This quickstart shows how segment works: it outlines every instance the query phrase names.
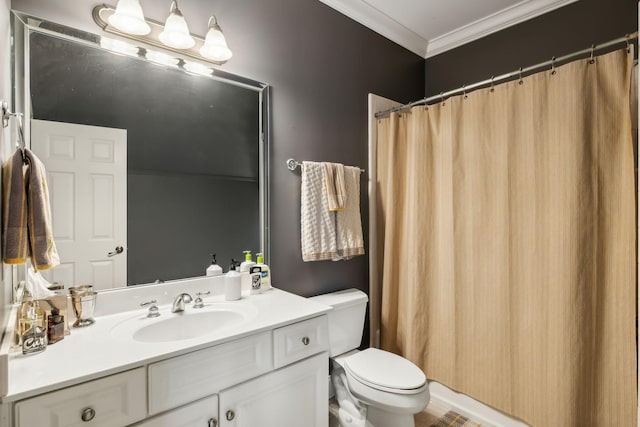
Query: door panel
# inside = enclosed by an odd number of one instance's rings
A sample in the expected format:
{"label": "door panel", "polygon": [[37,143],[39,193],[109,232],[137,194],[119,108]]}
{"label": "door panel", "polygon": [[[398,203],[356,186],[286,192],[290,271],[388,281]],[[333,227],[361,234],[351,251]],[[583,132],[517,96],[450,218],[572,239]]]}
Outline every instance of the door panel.
{"label": "door panel", "polygon": [[[45,164],[52,208],[53,233],[62,264],[54,269],[42,272],[44,277],[51,282],[58,282],[68,286],[93,283],[95,290],[126,286],[127,256],[126,192],[127,178],[127,134],[125,130],[39,120],[31,120],[32,149]],[[119,245],[126,250],[112,257],[107,256]]]}

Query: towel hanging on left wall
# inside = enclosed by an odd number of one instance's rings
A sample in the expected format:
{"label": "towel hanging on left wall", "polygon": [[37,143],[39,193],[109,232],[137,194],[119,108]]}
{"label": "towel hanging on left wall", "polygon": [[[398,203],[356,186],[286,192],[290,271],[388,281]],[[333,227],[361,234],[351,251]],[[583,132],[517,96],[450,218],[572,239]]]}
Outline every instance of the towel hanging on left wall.
{"label": "towel hanging on left wall", "polygon": [[36,270],[46,270],[56,267],[60,262],[52,231],[51,210],[45,168],[43,163],[29,149],[25,148],[15,152],[4,165],[3,172],[3,261],[8,264],[24,264],[28,257]]}

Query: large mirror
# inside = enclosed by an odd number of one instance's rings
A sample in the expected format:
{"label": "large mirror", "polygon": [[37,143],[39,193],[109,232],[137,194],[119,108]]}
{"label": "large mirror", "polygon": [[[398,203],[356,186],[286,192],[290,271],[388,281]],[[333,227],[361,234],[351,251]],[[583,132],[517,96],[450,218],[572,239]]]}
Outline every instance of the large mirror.
{"label": "large mirror", "polygon": [[45,163],[51,199],[54,235],[62,265],[43,273],[48,280],[70,286],[88,282],[101,289],[203,276],[213,253],[226,272],[232,258],[240,261],[243,249],[268,254],[267,157],[268,85],[207,68],[207,63],[194,63],[169,52],[124,44],[120,41],[79,31],[14,12],[15,109],[25,112],[27,136],[33,151]]}

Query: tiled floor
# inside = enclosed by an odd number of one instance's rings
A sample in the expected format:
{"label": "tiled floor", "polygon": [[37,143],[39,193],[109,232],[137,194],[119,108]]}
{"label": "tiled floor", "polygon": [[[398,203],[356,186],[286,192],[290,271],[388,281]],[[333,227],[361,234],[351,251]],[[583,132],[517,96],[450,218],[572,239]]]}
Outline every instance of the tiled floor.
{"label": "tiled floor", "polygon": [[425,411],[415,416],[415,427],[482,427],[481,425],[458,414],[452,411],[447,407],[439,403],[440,402],[431,401]]}
{"label": "tiled floor", "polygon": [[[425,411],[415,416],[415,427],[481,427],[481,425],[461,417],[456,417],[446,416],[450,409],[432,400]],[[338,416],[338,404],[334,401],[330,401],[329,410],[330,414],[329,427],[340,427]]]}

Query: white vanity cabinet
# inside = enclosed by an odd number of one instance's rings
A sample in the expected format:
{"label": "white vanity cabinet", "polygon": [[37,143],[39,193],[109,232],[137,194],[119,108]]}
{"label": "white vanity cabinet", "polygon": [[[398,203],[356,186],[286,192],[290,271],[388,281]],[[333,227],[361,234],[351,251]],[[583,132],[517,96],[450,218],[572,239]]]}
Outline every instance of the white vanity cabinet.
{"label": "white vanity cabinet", "polygon": [[[64,382],[51,382],[45,387],[28,386],[41,377],[35,374],[19,383],[13,398],[3,398],[0,408],[0,427],[300,427],[326,427],[328,423],[328,395],[329,343],[327,308],[275,289],[261,298],[244,302],[255,304],[258,314],[253,322],[222,338],[183,343],[161,343],[148,344],[132,341],[126,351],[108,353],[112,346],[121,345],[123,339],[109,341],[112,328],[120,322],[139,319],[128,314],[97,322],[93,330],[86,329],[86,338],[79,332],[47,352],[40,354],[39,365],[60,366],[66,354],[74,353],[74,346],[96,352],[87,354],[94,370],[78,374],[90,381],[74,380],[70,370]],[[14,377],[24,372],[31,373],[28,368],[35,358],[15,358]],[[105,340],[102,354],[92,348],[104,344],[93,335],[100,332],[101,326]],[[119,362],[108,365],[110,358],[102,356],[107,353],[117,355]],[[110,374],[104,377],[106,368]]]}

